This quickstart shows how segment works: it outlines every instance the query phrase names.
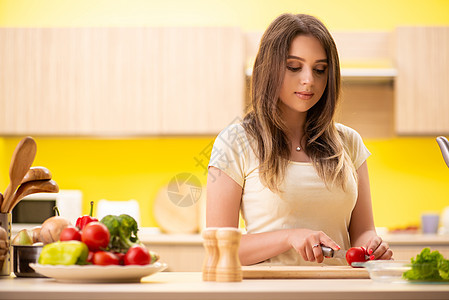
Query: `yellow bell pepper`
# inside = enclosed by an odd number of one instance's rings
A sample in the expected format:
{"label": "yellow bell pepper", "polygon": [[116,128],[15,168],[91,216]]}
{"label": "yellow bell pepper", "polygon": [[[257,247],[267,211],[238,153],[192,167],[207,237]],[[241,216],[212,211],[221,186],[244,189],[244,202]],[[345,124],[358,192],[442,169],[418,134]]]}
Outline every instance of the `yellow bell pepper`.
{"label": "yellow bell pepper", "polygon": [[76,264],[81,265],[86,264],[87,259],[89,251],[87,245],[82,242],[78,241],[56,241],[58,242],[51,243],[44,246],[39,257],[38,262],[40,264],[47,265],[45,264],[54,265],[72,265]]}

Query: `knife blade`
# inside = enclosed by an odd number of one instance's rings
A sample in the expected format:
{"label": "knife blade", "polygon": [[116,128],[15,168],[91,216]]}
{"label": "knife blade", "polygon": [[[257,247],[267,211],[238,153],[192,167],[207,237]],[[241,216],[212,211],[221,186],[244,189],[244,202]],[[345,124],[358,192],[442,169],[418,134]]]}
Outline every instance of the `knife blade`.
{"label": "knife blade", "polygon": [[[331,248],[327,246],[321,245],[321,248],[324,256],[328,258],[337,258],[346,259],[346,256],[347,250],[334,250]],[[365,260],[370,260],[370,257],[367,255],[365,255]]]}
{"label": "knife blade", "polygon": [[331,248],[327,246],[321,245],[321,248],[324,256],[328,258],[340,258],[345,259],[346,257],[346,250],[334,250]]}

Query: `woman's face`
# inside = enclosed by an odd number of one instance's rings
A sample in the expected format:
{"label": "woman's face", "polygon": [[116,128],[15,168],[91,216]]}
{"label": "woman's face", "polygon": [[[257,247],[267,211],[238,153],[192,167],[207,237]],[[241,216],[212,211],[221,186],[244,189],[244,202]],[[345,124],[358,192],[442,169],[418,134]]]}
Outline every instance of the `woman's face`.
{"label": "woman's face", "polygon": [[281,107],[284,112],[289,111],[302,113],[306,112],[319,101],[326,87],[328,75],[328,62],[326,53],[318,39],[310,35],[298,35],[293,40],[289,50],[286,65],[286,69],[279,97]]}

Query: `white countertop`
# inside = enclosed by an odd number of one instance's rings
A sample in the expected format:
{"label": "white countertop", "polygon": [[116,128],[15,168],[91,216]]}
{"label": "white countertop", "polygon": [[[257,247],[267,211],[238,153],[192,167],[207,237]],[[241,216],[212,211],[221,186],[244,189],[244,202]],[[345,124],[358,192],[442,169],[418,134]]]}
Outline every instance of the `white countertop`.
{"label": "white countertop", "polygon": [[329,299],[449,299],[449,285],[437,284],[381,283],[366,279],[264,279],[260,280],[250,279],[234,283],[203,282],[201,272],[162,272],[142,279],[142,283],[103,284],[83,283],[65,283],[57,282],[52,279],[35,279],[8,277],[0,277],[0,299],[7,299],[145,299],[231,299],[235,300],[242,299],[246,300],[253,299]]}

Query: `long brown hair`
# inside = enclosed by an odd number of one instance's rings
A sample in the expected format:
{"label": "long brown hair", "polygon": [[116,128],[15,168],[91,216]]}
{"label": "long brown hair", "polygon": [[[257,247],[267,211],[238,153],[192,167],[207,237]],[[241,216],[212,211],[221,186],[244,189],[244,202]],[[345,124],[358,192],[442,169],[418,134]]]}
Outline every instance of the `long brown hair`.
{"label": "long brown hair", "polygon": [[273,21],[262,36],[258,53],[255,60],[251,81],[251,99],[252,109],[244,118],[243,125],[247,133],[255,139],[254,149],[260,162],[259,171],[261,181],[273,191],[280,191],[279,187],[284,178],[290,155],[290,145],[286,133],[286,128],[278,105],[280,92],[286,67],[286,60],[292,41],[296,36],[304,34],[311,35],[318,39],[326,52],[329,70],[326,88],[320,100],[308,111],[304,127],[305,149],[319,175],[328,187],[336,183],[344,189],[348,175],[355,173],[341,137],[335,126],[334,116],[339,97],[340,85],[340,70],[338,54],[334,40],[322,22],[312,16],[301,14],[283,14]]}

